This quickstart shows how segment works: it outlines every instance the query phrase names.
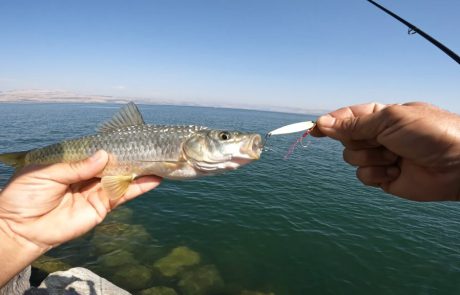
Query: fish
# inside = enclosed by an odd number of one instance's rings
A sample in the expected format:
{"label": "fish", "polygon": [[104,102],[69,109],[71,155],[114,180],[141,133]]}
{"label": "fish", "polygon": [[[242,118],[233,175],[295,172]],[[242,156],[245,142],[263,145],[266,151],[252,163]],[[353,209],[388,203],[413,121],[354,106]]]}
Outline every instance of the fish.
{"label": "fish", "polygon": [[230,170],[234,170],[260,158],[262,151],[262,138],[258,133],[212,129],[204,126],[190,125],[156,125],[146,124],[136,104],[130,102],[119,110],[110,120],[101,124],[96,130],[95,134],[73,139],[66,140],[43,147],[25,151],[0,154],[0,162],[18,169],[31,165],[46,165],[58,163],[68,163],[82,160],[90,156],[99,150],[105,150],[109,156],[108,163],[100,175],[102,187],[107,192],[110,199],[118,199],[124,195],[132,181],[141,176],[152,175],[174,180],[182,180],[217,174]]}

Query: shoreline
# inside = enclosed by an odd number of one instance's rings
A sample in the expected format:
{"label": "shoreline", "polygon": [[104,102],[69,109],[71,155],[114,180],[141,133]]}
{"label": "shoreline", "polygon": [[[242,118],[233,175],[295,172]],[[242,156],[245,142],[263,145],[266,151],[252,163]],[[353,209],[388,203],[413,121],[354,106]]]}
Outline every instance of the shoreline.
{"label": "shoreline", "polygon": [[327,110],[314,110],[300,109],[296,110],[289,108],[280,107],[277,111],[275,107],[262,108],[241,106],[221,105],[194,104],[186,103],[165,102],[161,101],[157,102],[139,99],[134,99],[130,100],[128,99],[92,100],[70,99],[50,99],[48,100],[32,99],[2,100],[0,96],[0,104],[53,104],[77,104],[81,105],[88,104],[125,104],[132,101],[139,105],[162,106],[191,107],[219,109],[239,110],[250,111],[267,112],[271,113],[292,114],[311,116],[318,116],[330,111]]}

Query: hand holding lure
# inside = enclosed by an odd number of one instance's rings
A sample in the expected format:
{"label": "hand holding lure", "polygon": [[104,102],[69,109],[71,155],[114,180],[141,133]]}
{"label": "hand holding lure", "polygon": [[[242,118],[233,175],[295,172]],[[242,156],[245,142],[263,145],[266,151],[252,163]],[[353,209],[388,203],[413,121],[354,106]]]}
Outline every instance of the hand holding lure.
{"label": "hand holding lure", "polygon": [[309,135],[316,125],[316,121],[304,121],[306,122],[301,122],[295,123],[278,128],[272,131],[267,133],[265,137],[265,138],[267,142],[268,137],[272,136],[273,135],[283,135],[295,133],[300,132],[304,132],[290,147],[284,158],[285,159],[289,158],[289,157],[293,152],[298,144],[301,143],[304,138]]}

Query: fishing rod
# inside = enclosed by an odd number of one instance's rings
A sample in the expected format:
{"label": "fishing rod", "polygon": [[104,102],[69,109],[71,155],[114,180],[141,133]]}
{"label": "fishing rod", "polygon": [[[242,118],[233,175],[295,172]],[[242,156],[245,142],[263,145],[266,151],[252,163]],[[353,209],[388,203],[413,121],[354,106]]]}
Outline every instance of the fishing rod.
{"label": "fishing rod", "polygon": [[460,64],[460,57],[454,52],[438,41],[423,31],[407,21],[403,19],[394,13],[379,4],[372,0],[366,0],[385,12],[399,21],[407,26],[408,26],[408,34],[413,34],[417,33],[437,47],[454,60],[459,64]]}
{"label": "fishing rod", "polygon": [[[267,133],[264,142],[261,147],[264,148],[269,138],[273,135],[282,135],[304,131],[303,135],[297,139],[297,141],[293,144],[291,146],[288,152],[284,158],[287,159],[292,153],[297,144],[301,143],[302,140],[312,132],[316,125],[315,121],[306,121],[292,124],[284,126]],[[423,31],[394,13],[372,0],[366,0],[402,23],[408,27],[408,34],[412,35],[413,34],[417,33],[437,47],[459,64],[460,64],[460,58],[457,54],[435,39]]]}

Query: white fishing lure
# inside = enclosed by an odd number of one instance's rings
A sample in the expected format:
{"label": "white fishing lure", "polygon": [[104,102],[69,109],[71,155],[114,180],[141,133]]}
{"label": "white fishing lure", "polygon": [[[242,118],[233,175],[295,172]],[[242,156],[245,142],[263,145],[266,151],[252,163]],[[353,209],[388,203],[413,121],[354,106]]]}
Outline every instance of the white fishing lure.
{"label": "white fishing lure", "polygon": [[267,134],[268,136],[277,135],[281,135],[295,133],[309,130],[313,128],[316,124],[314,121],[308,121],[304,122],[301,122],[288,125],[278,128],[272,131]]}

